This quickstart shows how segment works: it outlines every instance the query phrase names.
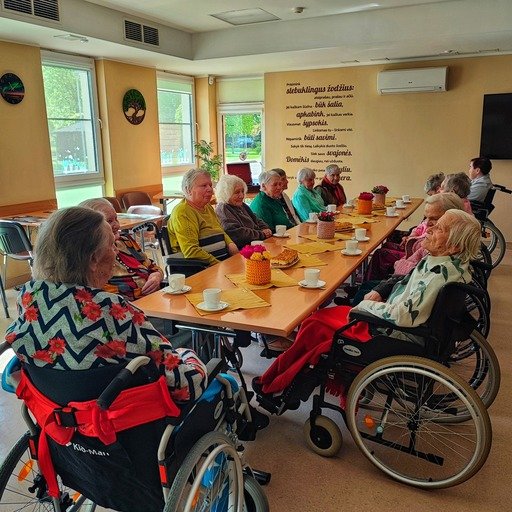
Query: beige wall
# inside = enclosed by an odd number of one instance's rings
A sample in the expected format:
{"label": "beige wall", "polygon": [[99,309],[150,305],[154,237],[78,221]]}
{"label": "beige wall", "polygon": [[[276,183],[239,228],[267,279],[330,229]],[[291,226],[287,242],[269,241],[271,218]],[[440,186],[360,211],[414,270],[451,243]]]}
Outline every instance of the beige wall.
{"label": "beige wall", "polygon": [[9,43],[0,42],[0,76],[6,73],[13,73],[20,77],[25,87],[25,96],[21,103],[12,105],[0,98],[0,212],[12,213],[8,206],[23,203],[34,203],[34,206],[48,207],[47,201],[55,203],[55,194],[44,95],[40,52],[39,48]]}
{"label": "beige wall", "polygon": [[[301,167],[314,165],[286,162],[286,157],[290,152],[286,137],[293,129],[286,126],[289,115],[285,108],[290,102],[290,95],[286,95],[287,84],[299,82],[303,85],[315,86],[342,83],[355,85],[351,109],[353,116],[348,123],[353,129],[353,134],[345,136],[353,156],[342,158],[342,164],[351,167],[351,181],[343,183],[348,195],[353,196],[378,184],[386,184],[390,189],[390,194],[400,195],[404,193],[422,197],[425,178],[434,171],[457,172],[467,170],[469,159],[479,154],[482,103],[484,93],[512,92],[512,56],[454,59],[444,61],[409,63],[403,65],[371,66],[266,74],[265,79],[265,110],[266,168],[282,167],[293,177]],[[391,69],[448,66],[448,91],[443,93],[427,93],[379,95],[376,88],[377,74],[381,69]],[[495,202],[497,206],[492,218],[504,233],[508,241],[512,241],[512,228],[507,221],[507,210],[511,203],[509,195],[497,194]],[[495,182],[512,188],[512,161],[494,160],[491,176]],[[295,187],[293,180],[290,184],[290,195]]]}
{"label": "beige wall", "polygon": [[[100,117],[103,123],[102,136],[107,196],[131,189],[138,189],[153,192],[162,190],[156,82],[156,71],[152,69],[104,60],[97,62],[96,66],[100,104]],[[134,126],[125,118],[122,107],[123,95],[130,89],[138,89],[146,100],[146,113],[143,123]]]}

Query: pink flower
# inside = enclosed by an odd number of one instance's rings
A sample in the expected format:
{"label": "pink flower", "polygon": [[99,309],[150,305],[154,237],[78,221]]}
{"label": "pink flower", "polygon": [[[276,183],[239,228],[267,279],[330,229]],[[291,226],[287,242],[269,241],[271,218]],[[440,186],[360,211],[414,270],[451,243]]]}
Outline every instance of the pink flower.
{"label": "pink flower", "polygon": [[27,292],[22,295],[21,303],[22,302],[22,307],[26,308],[32,303],[33,299],[32,294],[28,292]]}
{"label": "pink flower", "polygon": [[240,250],[240,253],[244,258],[249,259],[254,251],[253,250],[253,246],[247,245]]}
{"label": "pink flower", "polygon": [[363,192],[359,194],[358,199],[363,200],[372,200],[374,196],[372,193],[368,192]]}
{"label": "pink flower", "polygon": [[247,259],[254,259],[256,258],[251,258],[253,254],[260,254],[264,256],[256,259],[260,260],[265,259],[270,259],[270,256],[267,257],[266,254],[268,254],[265,246],[260,244],[261,245],[247,245],[239,252],[243,257]]}

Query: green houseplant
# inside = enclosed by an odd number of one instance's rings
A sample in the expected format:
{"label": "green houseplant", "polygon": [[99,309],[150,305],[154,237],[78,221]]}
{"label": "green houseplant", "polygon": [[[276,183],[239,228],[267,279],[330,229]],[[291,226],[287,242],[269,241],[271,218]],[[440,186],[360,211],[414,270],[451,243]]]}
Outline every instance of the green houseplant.
{"label": "green houseplant", "polygon": [[205,140],[201,140],[194,143],[194,148],[196,152],[195,156],[202,162],[200,168],[206,171],[210,174],[213,181],[217,182],[219,178],[221,169],[223,164],[223,155],[213,155],[213,149],[212,142],[206,142]]}

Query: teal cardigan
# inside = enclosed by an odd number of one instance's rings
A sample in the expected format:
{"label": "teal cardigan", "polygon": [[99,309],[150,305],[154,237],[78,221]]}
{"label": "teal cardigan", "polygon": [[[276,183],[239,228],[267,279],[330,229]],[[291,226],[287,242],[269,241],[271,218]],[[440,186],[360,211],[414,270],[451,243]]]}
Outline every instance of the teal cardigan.
{"label": "teal cardigan", "polygon": [[305,221],[308,220],[310,212],[318,213],[326,210],[325,209],[323,199],[319,191],[314,189],[312,190],[307,189],[304,185],[300,184],[293,195],[292,199],[292,203],[301,221]]}
{"label": "teal cardigan", "polygon": [[281,204],[280,200],[271,198],[261,190],[256,197],[250,202],[250,209],[254,212],[256,216],[263,220],[270,228],[274,233],[277,225],[286,225],[288,229],[294,226],[294,224],[290,222],[286,213]]}

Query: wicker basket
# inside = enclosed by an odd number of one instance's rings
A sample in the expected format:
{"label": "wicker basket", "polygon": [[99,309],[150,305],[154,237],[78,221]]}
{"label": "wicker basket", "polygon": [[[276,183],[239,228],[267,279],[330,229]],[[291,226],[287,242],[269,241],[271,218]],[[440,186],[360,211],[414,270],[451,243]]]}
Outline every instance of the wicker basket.
{"label": "wicker basket", "polygon": [[259,285],[268,284],[271,280],[271,269],[270,260],[260,260],[258,261],[254,260],[246,259],[246,270],[245,274],[247,283],[254,285]]}
{"label": "wicker basket", "polygon": [[372,213],[372,200],[366,200],[358,199],[357,205],[357,209],[358,213],[364,215],[368,215]]}
{"label": "wicker basket", "polygon": [[374,194],[374,201],[373,199],[374,204],[379,205],[385,205],[386,198],[386,194],[381,194],[378,193]]}
{"label": "wicker basket", "polygon": [[320,239],[331,239],[335,238],[335,221],[326,221],[318,220],[317,225],[317,237]]}

